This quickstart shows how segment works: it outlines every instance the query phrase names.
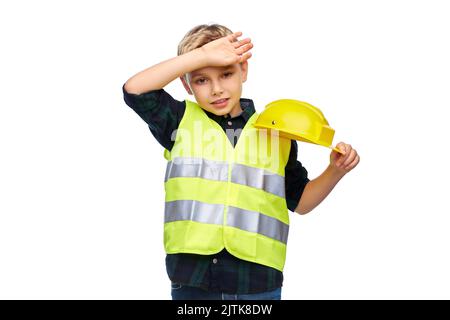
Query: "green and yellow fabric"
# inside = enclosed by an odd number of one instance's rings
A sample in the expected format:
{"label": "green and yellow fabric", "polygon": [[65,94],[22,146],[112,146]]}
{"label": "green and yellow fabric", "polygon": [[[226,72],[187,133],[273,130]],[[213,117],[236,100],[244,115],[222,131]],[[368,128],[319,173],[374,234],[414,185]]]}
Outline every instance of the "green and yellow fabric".
{"label": "green and yellow fabric", "polygon": [[214,254],[225,248],[232,254],[239,258],[272,267],[281,271],[284,268],[289,227],[288,209],[286,205],[284,175],[291,144],[289,139],[277,136],[275,132],[258,129],[253,126],[258,114],[254,114],[248,121],[241,133],[237,145],[233,147],[224,131],[216,122],[209,118],[197,103],[186,100],[186,111],[175,134],[175,142],[171,151],[165,150],[164,156],[168,160],[165,178],[165,208],[164,241],[166,253],[171,254],[175,253]]}

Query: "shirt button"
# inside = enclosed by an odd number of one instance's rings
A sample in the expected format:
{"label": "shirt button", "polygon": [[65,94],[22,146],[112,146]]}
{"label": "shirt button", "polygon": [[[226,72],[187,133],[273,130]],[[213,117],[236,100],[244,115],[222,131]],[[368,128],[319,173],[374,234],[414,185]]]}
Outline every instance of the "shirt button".
{"label": "shirt button", "polygon": [[215,258],[213,260],[214,265],[215,264],[219,261]]}
{"label": "shirt button", "polygon": [[232,124],[232,122],[230,121],[228,121],[228,125],[231,126]]}

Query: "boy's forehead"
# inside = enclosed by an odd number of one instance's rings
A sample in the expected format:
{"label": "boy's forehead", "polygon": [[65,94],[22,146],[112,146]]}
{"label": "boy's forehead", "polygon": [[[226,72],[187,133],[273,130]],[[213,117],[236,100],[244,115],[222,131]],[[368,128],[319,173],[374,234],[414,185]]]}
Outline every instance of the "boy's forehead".
{"label": "boy's forehead", "polygon": [[200,69],[195,70],[190,73],[192,78],[193,77],[199,75],[206,75],[210,73],[213,73],[217,71],[220,72],[231,69],[234,69],[235,65],[233,64],[234,65],[230,65],[222,67],[208,67]]}

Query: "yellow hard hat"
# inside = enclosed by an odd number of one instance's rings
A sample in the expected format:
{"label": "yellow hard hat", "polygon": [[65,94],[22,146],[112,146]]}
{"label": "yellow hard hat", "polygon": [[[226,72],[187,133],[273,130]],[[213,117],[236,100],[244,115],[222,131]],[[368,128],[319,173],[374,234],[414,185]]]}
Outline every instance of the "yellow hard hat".
{"label": "yellow hard hat", "polygon": [[273,129],[279,131],[279,135],[290,139],[297,140],[320,145],[330,148],[337,152],[344,153],[336,147],[332,147],[332,143],[335,131],[330,126],[320,109],[308,103],[291,99],[281,99],[272,102],[265,106],[265,110],[260,113],[254,125],[257,128]]}

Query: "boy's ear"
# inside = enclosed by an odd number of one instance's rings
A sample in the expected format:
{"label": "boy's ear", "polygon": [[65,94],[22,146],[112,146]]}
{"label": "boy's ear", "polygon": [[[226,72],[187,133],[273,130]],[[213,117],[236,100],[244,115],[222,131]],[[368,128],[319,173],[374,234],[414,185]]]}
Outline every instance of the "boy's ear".
{"label": "boy's ear", "polygon": [[191,90],[184,77],[185,76],[181,76],[180,79],[182,82],[184,87],[188,93],[188,94],[193,95],[192,91]]}
{"label": "boy's ear", "polygon": [[240,63],[240,65],[242,78],[242,82],[245,82],[247,80],[248,68],[248,61],[244,61],[246,62]]}

